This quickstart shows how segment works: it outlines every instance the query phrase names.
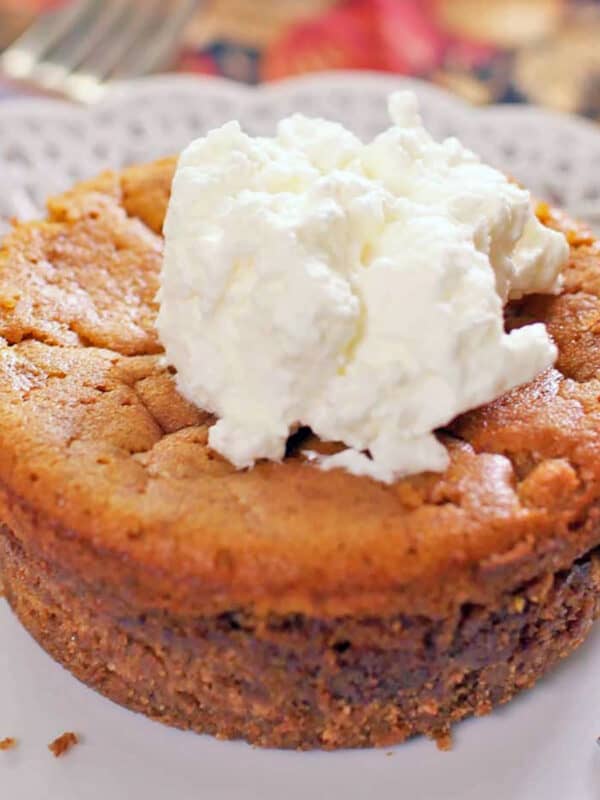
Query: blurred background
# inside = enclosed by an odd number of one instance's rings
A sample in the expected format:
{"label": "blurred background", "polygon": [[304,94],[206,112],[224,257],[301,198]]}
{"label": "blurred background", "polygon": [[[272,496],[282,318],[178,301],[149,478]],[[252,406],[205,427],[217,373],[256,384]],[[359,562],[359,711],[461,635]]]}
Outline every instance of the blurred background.
{"label": "blurred background", "polygon": [[[207,0],[196,3],[180,33],[171,68],[183,71],[214,74],[249,83],[269,81],[310,72],[335,69],[369,69],[421,77],[450,89],[477,104],[496,102],[532,102],[568,112],[576,112],[600,121],[600,0]],[[37,17],[70,0],[0,0],[0,49],[6,47]],[[26,92],[28,88],[0,77],[0,96]],[[138,0],[140,11],[144,6],[143,0]]]}

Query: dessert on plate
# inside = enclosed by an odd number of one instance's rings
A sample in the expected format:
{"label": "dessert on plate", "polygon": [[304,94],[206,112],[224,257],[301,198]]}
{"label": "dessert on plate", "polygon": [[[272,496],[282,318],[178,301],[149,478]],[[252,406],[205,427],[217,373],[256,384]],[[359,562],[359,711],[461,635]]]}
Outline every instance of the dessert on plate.
{"label": "dessert on plate", "polygon": [[395,125],[367,145],[333,123],[296,116],[284,121],[273,139],[251,139],[234,122],[192,144],[180,157],[102,175],[50,200],[46,220],[15,225],[0,253],[0,572],[11,607],[38,642],[73,674],[115,701],[168,724],[266,746],[312,748],[389,745],[421,732],[446,746],[452,722],[485,713],[531,685],[583,641],[599,611],[600,567],[600,247],[587,229],[541,203],[534,216],[529,195],[452,140],[437,144],[423,131],[412,97],[399,94],[390,101]]}

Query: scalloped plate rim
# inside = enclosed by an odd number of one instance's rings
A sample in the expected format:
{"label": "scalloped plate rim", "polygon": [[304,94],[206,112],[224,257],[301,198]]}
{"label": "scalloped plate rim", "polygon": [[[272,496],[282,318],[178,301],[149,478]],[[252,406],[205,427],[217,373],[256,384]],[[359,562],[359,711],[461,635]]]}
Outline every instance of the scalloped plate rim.
{"label": "scalloped plate rim", "polygon": [[364,70],[333,70],[285,78],[260,85],[247,85],[222,77],[190,73],[160,74],[112,83],[103,97],[95,104],[88,106],[78,105],[64,99],[48,97],[22,97],[3,99],[0,103],[0,117],[32,111],[37,111],[42,107],[55,110],[63,109],[71,114],[86,115],[100,111],[133,93],[141,94],[154,89],[169,89],[179,86],[187,88],[222,90],[231,96],[245,99],[268,98],[276,99],[298,90],[313,90],[321,92],[327,83],[331,88],[355,91],[359,88],[354,82],[388,87],[388,91],[405,88],[445,103],[450,107],[468,114],[485,115],[489,117],[496,115],[543,119],[570,126],[591,136],[600,147],[600,126],[588,119],[558,110],[546,108],[535,104],[517,103],[475,105],[443,88],[414,77]]}

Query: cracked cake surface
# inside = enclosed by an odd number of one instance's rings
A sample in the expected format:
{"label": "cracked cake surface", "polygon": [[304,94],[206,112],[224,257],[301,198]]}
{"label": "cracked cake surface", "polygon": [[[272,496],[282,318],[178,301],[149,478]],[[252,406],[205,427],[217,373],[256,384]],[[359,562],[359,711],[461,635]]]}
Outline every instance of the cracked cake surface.
{"label": "cracked cake surface", "polygon": [[[33,633],[60,660],[60,638],[43,619],[43,595],[23,606],[25,595],[37,592],[31,564],[54,586],[45,592],[55,606],[76,608],[89,595],[104,625],[151,614],[186,621],[242,611],[256,620],[291,614],[333,625],[341,619],[411,619],[459,622],[466,607],[507,609],[524,588],[545,582],[554,587],[600,543],[600,247],[587,229],[541,203],[538,212],[544,222],[565,232],[572,250],[560,296],[532,296],[507,307],[507,326],[544,321],[560,349],[556,367],[483,408],[462,416],[439,435],[450,450],[451,464],[444,474],[425,473],[385,485],[338,470],[320,472],[302,456],[302,447],[329,453],[339,447],[302,432],[292,439],[283,463],[259,462],[253,469],[239,472],[206,445],[211,416],[182,399],[162,358],[154,326],[162,244],[160,233],[175,161],[168,158],[154,164],[105,174],[49,201],[46,221],[16,224],[0,251],[0,515],[7,527],[3,566],[10,601]],[[261,743],[288,743],[269,734],[254,735],[233,724],[222,735],[242,735]],[[598,574],[592,568],[585,588],[587,623],[598,612],[589,596]],[[396,741],[417,730],[401,720],[383,742]],[[140,708],[121,691],[98,687],[121,702]],[[429,730],[442,730],[449,718],[433,715]],[[188,722],[190,727],[219,731],[218,723]],[[83,679],[95,684],[84,668],[68,664]],[[549,663],[575,646],[572,642],[547,659]],[[357,743],[341,733],[332,745]],[[172,714],[166,721],[186,726],[185,718]],[[289,740],[302,747],[302,737]]]}

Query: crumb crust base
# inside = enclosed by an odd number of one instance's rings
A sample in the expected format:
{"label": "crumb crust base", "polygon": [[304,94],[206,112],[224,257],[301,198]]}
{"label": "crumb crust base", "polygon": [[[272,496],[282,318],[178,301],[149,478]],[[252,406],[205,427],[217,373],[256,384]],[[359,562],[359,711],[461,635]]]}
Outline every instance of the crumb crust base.
{"label": "crumb crust base", "polygon": [[465,717],[485,714],[531,685],[582,643],[600,611],[600,550],[590,551],[566,570],[546,574],[510,593],[494,608],[465,604],[453,617],[435,620],[420,616],[316,618],[301,614],[260,616],[242,607],[212,616],[179,616],[163,611],[126,609],[118,602],[110,614],[111,598],[99,599],[83,587],[71,588],[48,562],[28,553],[10,530],[0,530],[0,572],[8,602],[28,631],[54,659],[85,683],[120,704],[166,724],[227,739],[242,739],[259,746],[296,749],[390,746],[419,733],[435,739],[441,747],[449,745],[451,724]]}

